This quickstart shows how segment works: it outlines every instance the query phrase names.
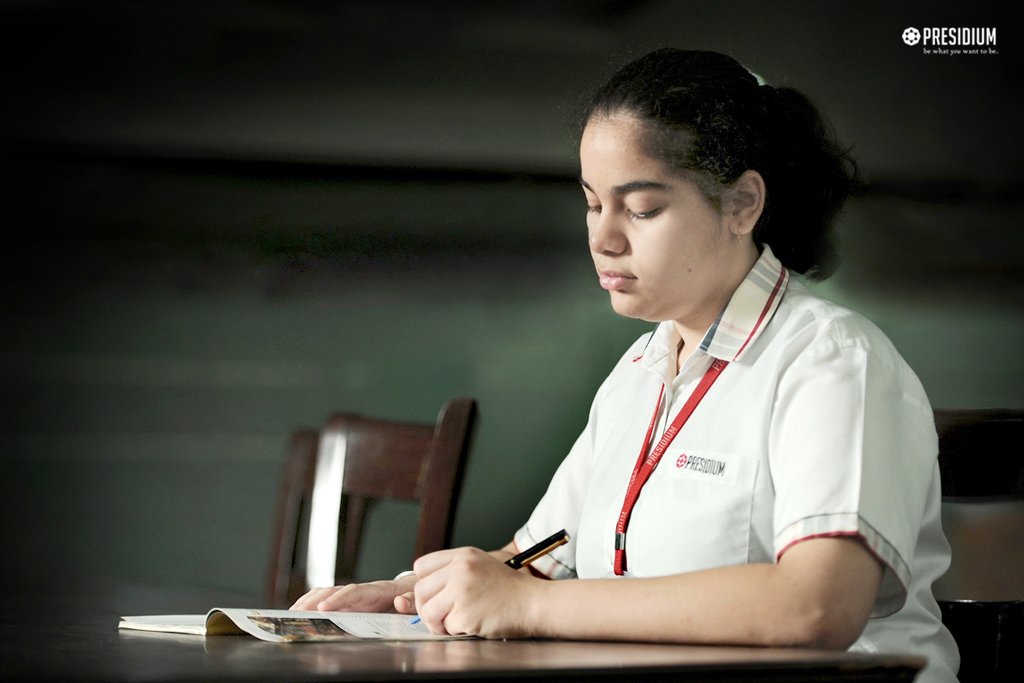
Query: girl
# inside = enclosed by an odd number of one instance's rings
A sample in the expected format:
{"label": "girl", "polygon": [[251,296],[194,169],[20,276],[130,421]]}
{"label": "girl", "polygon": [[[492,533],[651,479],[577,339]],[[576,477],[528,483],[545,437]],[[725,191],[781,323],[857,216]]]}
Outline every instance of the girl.
{"label": "girl", "polygon": [[[818,647],[913,653],[927,656],[926,681],[955,681],[958,650],[942,623],[930,587],[949,565],[949,548],[941,528],[936,438],[931,408],[918,379],[882,333],[866,319],[811,294],[792,274],[822,279],[832,272],[829,230],[852,182],[852,163],[836,144],[813,106],[796,90],[763,85],[735,60],[717,53],[664,49],[626,65],[596,92],[582,119],[580,137],[581,186],[586,199],[589,242],[598,282],[619,314],[658,323],[623,355],[595,396],[587,424],[528,521],[504,549],[490,553],[461,547],[417,559],[413,571],[391,581],[311,590],[294,609],[417,612],[432,631],[488,637],[539,637]],[[521,572],[510,571],[501,561],[564,527],[572,540]]]}

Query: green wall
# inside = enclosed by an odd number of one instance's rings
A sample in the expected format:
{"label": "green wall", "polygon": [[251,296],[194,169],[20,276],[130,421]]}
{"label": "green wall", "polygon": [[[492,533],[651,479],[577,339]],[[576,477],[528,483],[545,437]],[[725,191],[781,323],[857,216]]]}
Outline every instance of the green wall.
{"label": "green wall", "polygon": [[[584,237],[582,199],[570,179],[434,182],[430,178],[278,180],[249,175],[75,161],[46,166],[51,205],[37,205],[45,221],[22,205],[35,230],[24,234],[4,284],[3,366],[7,402],[2,419],[2,448],[14,469],[3,490],[9,554],[23,559],[15,578],[26,583],[79,582],[195,586],[258,594],[264,576],[276,482],[290,429],[319,424],[335,409],[430,422],[447,397],[476,396],[481,414],[455,531],[455,543],[493,547],[506,542],[528,513],[584,421],[592,394],[622,350],[649,325],[616,317],[594,280]],[[818,286],[822,293],[863,311],[889,334],[921,377],[935,406],[1024,406],[1024,374],[1014,352],[1024,330],[1016,301],[999,299],[995,276],[958,276],[917,258],[919,272],[885,272],[877,264],[886,228],[869,221],[874,205],[892,198],[855,197],[840,229],[847,261],[834,281]],[[392,575],[409,565],[414,509],[405,503],[379,506],[371,520],[362,576]],[[110,206],[84,200],[98,184],[119,201]],[[379,233],[364,199],[383,213]],[[945,226],[952,247],[958,243],[956,226]],[[32,164],[21,164],[21,179],[31,180]],[[444,220],[446,229],[421,230]]]}
{"label": "green wall", "polygon": [[[3,260],[0,270],[0,448],[8,473],[0,479],[0,512],[9,585],[44,591],[63,583],[203,587],[257,595],[262,587],[276,483],[290,429],[321,423],[335,409],[430,422],[446,398],[469,394],[480,401],[480,420],[455,530],[455,543],[491,547],[505,542],[526,516],[583,423],[593,392],[620,353],[647,325],[615,317],[589,266],[574,149],[566,125],[576,95],[626,56],[669,44],[730,52],[776,84],[797,84],[822,104],[861,163],[863,183],[840,222],[842,269],[820,291],[867,314],[886,331],[919,374],[935,406],[1024,406],[1024,373],[1017,348],[1024,333],[1024,207],[1017,131],[1020,60],[999,3],[979,2],[955,10],[929,2],[689,2],[476,4],[472,10],[411,3],[301,3],[230,0],[182,9],[173,3],[53,2],[9,3],[0,10],[0,49],[5,105],[0,112],[0,217]],[[408,566],[413,509],[399,504],[379,507],[371,520],[363,577],[390,575]],[[1000,26],[999,54],[931,56],[899,40],[906,26]]]}

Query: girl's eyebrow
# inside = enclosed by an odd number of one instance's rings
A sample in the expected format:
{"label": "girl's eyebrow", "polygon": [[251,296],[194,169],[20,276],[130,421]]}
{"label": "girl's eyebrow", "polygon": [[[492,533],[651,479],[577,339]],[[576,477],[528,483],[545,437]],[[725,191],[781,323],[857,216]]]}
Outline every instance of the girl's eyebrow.
{"label": "girl's eyebrow", "polygon": [[[662,191],[669,190],[671,186],[661,182],[644,180],[638,180],[619,185],[612,188],[612,192],[617,196],[622,196],[639,191]],[[584,188],[593,192],[593,190],[584,179],[580,176],[579,181]]]}

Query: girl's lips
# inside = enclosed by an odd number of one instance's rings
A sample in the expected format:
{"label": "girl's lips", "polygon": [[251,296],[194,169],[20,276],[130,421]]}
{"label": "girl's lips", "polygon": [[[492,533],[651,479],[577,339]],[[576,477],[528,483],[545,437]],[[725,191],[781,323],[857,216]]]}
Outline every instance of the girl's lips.
{"label": "girl's lips", "polygon": [[617,291],[622,289],[627,286],[630,282],[635,280],[635,277],[621,273],[610,271],[598,271],[599,283],[602,288],[608,291]]}

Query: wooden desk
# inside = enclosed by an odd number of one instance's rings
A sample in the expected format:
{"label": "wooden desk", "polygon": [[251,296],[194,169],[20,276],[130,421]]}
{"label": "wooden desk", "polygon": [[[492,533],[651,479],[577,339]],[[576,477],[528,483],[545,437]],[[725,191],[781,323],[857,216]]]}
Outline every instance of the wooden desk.
{"label": "wooden desk", "polygon": [[[242,636],[196,637],[117,631],[117,616],[137,612],[138,601],[111,600],[98,609],[81,601],[51,613],[52,621],[45,624],[42,613],[23,600],[0,615],[0,677],[13,680],[156,681],[463,681],[517,678],[535,681],[911,681],[925,661],[918,657],[860,655],[806,650],[680,646],[670,645],[547,641],[462,641],[395,643],[369,642],[277,645]],[[203,612],[211,603],[181,611],[181,602],[170,600],[153,606],[144,613]]]}

